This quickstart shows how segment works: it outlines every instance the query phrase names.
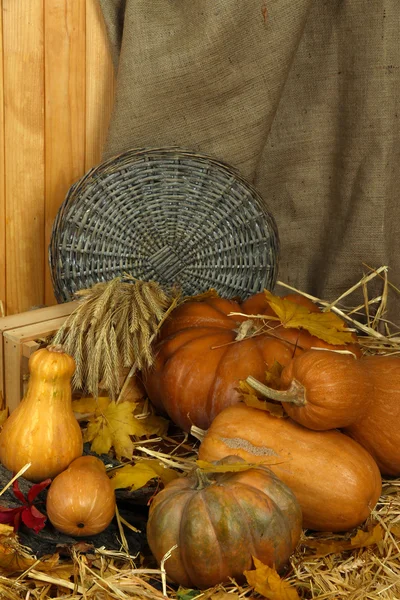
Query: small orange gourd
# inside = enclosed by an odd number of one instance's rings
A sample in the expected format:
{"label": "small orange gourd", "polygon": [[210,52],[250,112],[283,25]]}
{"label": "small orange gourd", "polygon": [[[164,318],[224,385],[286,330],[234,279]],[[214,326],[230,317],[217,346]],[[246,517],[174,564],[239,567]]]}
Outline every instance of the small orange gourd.
{"label": "small orange gourd", "polygon": [[55,528],[64,533],[78,537],[98,534],[108,527],[115,513],[115,493],[103,463],[99,458],[92,456],[82,456],[71,463],[68,468],[57,476],[51,484],[47,495],[46,506],[48,518]]}
{"label": "small orange gourd", "polygon": [[36,482],[52,478],[65,469],[76,458],[82,455],[83,445],[81,429],[73,413],[71,397],[71,378],[75,369],[75,360],[64,352],[60,346],[50,346],[38,350],[32,354],[29,360],[30,377],[27,391],[22,401],[7,419],[0,434],[0,462],[12,472],[17,472],[28,463],[32,464],[24,474],[25,479]]}
{"label": "small orange gourd", "polygon": [[280,401],[288,415],[297,422],[304,426],[314,430],[325,430],[346,427],[359,420],[367,411],[372,398],[372,384],[365,367],[362,359],[358,359],[352,354],[343,354],[333,351],[311,349],[296,357],[282,370],[280,381],[281,390],[272,389],[250,377],[246,379],[248,383],[266,397]]}

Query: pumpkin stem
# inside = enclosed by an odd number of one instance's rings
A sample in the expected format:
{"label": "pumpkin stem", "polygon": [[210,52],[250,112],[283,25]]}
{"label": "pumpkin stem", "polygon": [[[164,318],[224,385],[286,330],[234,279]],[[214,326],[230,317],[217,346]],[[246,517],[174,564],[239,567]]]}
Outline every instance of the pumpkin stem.
{"label": "pumpkin stem", "polygon": [[199,468],[195,469],[195,474],[197,479],[197,483],[196,490],[200,490],[205,488],[209,486],[212,483],[205,473]]}
{"label": "pumpkin stem", "polygon": [[193,425],[190,430],[190,434],[201,442],[203,441],[205,436],[207,432],[207,430],[204,430],[198,427]]}
{"label": "pumpkin stem", "polygon": [[282,402],[292,403],[298,406],[304,406],[307,402],[305,396],[305,391],[303,386],[295,380],[292,381],[290,387],[286,390],[277,390],[269,387],[259,381],[252,376],[248,376],[245,381],[257,391],[267,398],[273,399]]}
{"label": "pumpkin stem", "polygon": [[49,352],[60,353],[65,353],[63,346],[59,344],[53,344],[55,345],[50,345],[46,348]]}

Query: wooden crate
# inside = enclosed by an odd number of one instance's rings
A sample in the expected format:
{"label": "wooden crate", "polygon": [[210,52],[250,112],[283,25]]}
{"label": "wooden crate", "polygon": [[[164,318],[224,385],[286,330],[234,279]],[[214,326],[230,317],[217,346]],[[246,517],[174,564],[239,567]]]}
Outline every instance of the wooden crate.
{"label": "wooden crate", "polygon": [[56,332],[64,322],[66,318],[73,310],[77,306],[77,302],[69,302],[62,304],[38,309],[18,314],[0,318],[0,397],[3,409],[8,406],[10,413],[17,407],[23,396],[29,373],[28,368],[28,357],[41,345],[39,340],[49,336]]}

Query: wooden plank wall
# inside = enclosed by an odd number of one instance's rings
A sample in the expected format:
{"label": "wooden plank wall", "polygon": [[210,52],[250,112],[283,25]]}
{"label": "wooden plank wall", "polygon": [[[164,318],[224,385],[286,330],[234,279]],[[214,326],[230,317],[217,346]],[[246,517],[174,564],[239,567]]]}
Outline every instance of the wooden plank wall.
{"label": "wooden plank wall", "polygon": [[97,0],[0,0],[0,248],[0,308],[6,315],[22,312],[35,306],[55,304],[47,261],[47,251],[53,220],[70,186],[92,166],[100,162],[113,103],[114,75],[103,22]]}

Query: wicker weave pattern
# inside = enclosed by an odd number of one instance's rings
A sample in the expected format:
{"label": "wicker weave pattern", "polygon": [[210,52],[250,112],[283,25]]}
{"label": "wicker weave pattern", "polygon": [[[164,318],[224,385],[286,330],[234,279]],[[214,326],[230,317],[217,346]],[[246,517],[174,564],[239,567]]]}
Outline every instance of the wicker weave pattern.
{"label": "wicker weave pattern", "polygon": [[175,148],[132,150],[107,161],[92,169],[70,189],[55,219],[49,250],[49,259],[55,294],[59,302],[70,300],[76,291],[127,273],[145,281],[154,280],[166,286],[178,283],[186,296],[214,288],[223,296],[244,298],[264,288],[272,289],[277,275],[278,235],[275,222],[258,193],[229,166],[203,155]]}

